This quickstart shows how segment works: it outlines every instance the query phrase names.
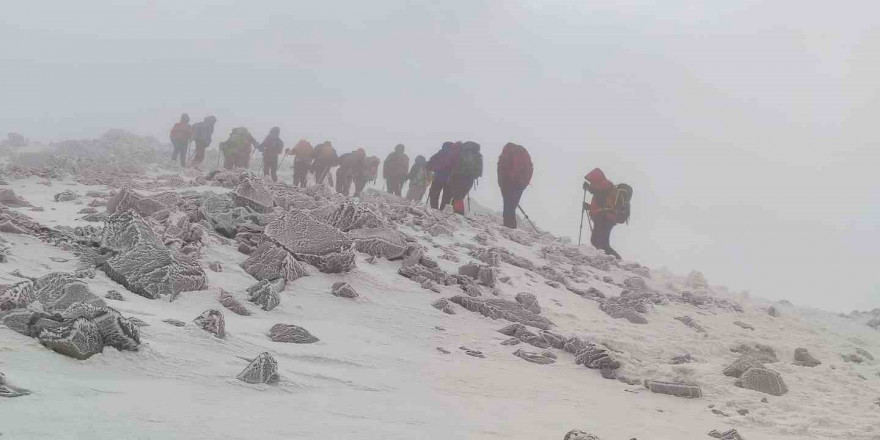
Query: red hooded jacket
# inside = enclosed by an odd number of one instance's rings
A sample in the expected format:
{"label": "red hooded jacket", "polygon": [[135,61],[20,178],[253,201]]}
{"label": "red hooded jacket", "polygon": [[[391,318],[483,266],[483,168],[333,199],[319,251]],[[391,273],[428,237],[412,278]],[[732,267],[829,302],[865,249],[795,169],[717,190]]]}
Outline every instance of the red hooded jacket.
{"label": "red hooded jacket", "polygon": [[588,189],[593,196],[590,205],[590,216],[595,219],[602,215],[611,221],[616,221],[616,215],[613,210],[607,209],[608,203],[608,198],[615,187],[613,183],[607,179],[603,171],[599,168],[595,168],[584,177],[590,185]]}

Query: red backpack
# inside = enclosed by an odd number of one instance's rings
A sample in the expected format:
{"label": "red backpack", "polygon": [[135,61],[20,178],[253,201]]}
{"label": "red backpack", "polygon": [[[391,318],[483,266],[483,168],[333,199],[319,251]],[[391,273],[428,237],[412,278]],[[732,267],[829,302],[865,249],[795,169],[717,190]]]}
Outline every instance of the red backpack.
{"label": "red backpack", "polygon": [[499,183],[503,184],[512,184],[524,187],[529,185],[533,174],[533,164],[529,153],[524,147],[513,143],[508,143],[503,149],[498,162],[498,169]]}

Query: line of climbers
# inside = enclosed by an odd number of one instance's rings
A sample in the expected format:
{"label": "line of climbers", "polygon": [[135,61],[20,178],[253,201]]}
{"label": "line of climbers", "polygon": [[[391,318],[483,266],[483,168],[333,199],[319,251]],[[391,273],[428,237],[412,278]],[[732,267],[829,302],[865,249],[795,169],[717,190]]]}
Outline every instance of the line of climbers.
{"label": "line of climbers", "polygon": [[[377,156],[368,156],[363,148],[339,156],[330,141],[326,141],[313,147],[307,140],[299,140],[292,149],[285,149],[278,127],[274,127],[260,144],[245,127],[233,128],[227,141],[220,142],[219,147],[225,169],[248,168],[254,151],[261,151],[263,159],[263,174],[278,182],[277,170],[287,156],[293,156],[293,186],[307,187],[309,173],[314,175],[315,184],[328,183],[335,186],[331,170],[336,167],[335,188],[338,193],[348,196],[354,184],[354,197],[359,197],[367,184],[376,181],[380,162]],[[411,166],[403,144],[398,144],[384,161],[383,175],[388,193],[403,196],[403,186],[409,181],[406,199],[421,203],[427,190],[431,208],[442,210],[451,203],[454,212],[464,215],[465,201],[483,173],[483,159],[478,142],[461,142],[445,142],[439,151],[428,160],[419,154]],[[588,214],[593,246],[619,259],[620,255],[610,246],[610,234],[615,225],[629,221],[632,188],[625,184],[614,185],[600,169],[596,168],[585,176],[581,230],[583,223],[583,212]],[[503,200],[503,224],[509,228],[517,228],[517,210],[524,191],[530,184],[534,169],[530,155],[523,146],[508,142],[503,148],[497,162],[497,177]],[[212,138],[216,117],[208,116],[201,122],[191,125],[185,112],[171,130],[170,137],[173,145],[172,162],[179,159],[181,167],[186,167],[189,145],[195,142],[195,152],[190,162],[190,167],[201,167]],[[593,195],[591,202],[586,202],[587,191]]]}

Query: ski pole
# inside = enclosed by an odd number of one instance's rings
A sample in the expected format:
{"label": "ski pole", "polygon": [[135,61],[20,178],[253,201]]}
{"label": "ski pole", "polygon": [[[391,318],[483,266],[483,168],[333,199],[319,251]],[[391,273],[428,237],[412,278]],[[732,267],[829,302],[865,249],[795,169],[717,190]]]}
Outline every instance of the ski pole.
{"label": "ski pole", "polygon": [[533,228],[533,229],[535,232],[539,232],[538,230],[530,218],[523,209],[520,205],[517,205],[520,211],[528,222],[530,223]]}
{"label": "ski pole", "polygon": [[582,233],[584,214],[584,205],[586,202],[586,195],[587,191],[584,187],[583,199],[581,207],[581,217],[580,222],[579,233],[578,246],[582,245],[581,244],[582,238]]}

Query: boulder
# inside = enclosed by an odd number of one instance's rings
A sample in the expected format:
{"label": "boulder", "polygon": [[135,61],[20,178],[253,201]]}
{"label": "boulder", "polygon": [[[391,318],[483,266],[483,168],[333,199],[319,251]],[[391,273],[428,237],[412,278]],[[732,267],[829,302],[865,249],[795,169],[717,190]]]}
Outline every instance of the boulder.
{"label": "boulder", "polygon": [[734,323],[733,324],[738,326],[744,329],[754,331],[755,329],[754,327],[749,324],[739,321],[734,321]]}
{"label": "boulder", "polygon": [[8,383],[4,374],[0,371],[0,397],[11,398],[29,395],[30,391],[25,389],[16,387]]}
{"label": "boulder", "polygon": [[0,285],[0,312],[8,311],[13,309],[26,307],[30,304],[35,301],[34,290],[34,282],[30,280],[26,280],[10,285]]}
{"label": "boulder", "polygon": [[0,189],[0,204],[1,204],[7,207],[14,208],[32,207],[33,205],[18,196],[10,189]]}
{"label": "boulder", "polygon": [[625,319],[631,323],[636,324],[646,324],[648,323],[647,319],[643,316],[633,307],[618,304],[611,301],[605,301],[600,304],[600,309],[613,319]]}
{"label": "boulder", "polygon": [[518,357],[530,362],[538,364],[551,364],[556,362],[555,358],[545,356],[541,354],[525,351],[521,349],[517,349],[513,354]]}
{"label": "boulder", "polygon": [[318,342],[319,339],[303,328],[299,326],[286,324],[276,324],[269,330],[269,337],[272,341],[277,342],[307,344]]}
{"label": "boulder", "polygon": [[736,429],[731,429],[722,433],[716,430],[714,430],[708,433],[709,436],[723,440],[744,440],[744,438],[738,433]]}
{"label": "boulder", "polygon": [[482,265],[475,263],[470,263],[460,267],[458,271],[459,275],[466,276],[476,281],[480,284],[491,288],[495,286],[497,274],[496,274],[495,269],[487,265]]}
{"label": "boulder", "polygon": [[105,296],[106,299],[109,299],[115,301],[122,301],[126,300],[124,298],[118,291],[114,290],[110,290]]}
{"label": "boulder", "polygon": [[104,343],[98,326],[92,321],[84,317],[80,317],[54,327],[46,327],[41,329],[37,337],[40,343],[50,349],[64,355],[78,359],[83,360],[103,351]]}
{"label": "boulder", "polygon": [[260,179],[246,174],[242,176],[241,181],[234,191],[232,197],[236,206],[249,208],[257,212],[264,213],[270,211],[274,205],[272,195]]}
{"label": "boulder", "polygon": [[772,317],[780,317],[781,315],[778,309],[774,306],[770,306],[767,311],[768,314]]}
{"label": "boulder", "polygon": [[265,311],[270,311],[280,304],[280,292],[284,290],[285,286],[285,281],[282,277],[272,281],[268,280],[262,280],[246,289],[248,301],[259,306]]}
{"label": "boulder", "polygon": [[775,371],[765,368],[756,367],[750,368],[743,373],[741,377],[736,381],[735,386],[756,391],[776,396],[782,396],[788,392],[788,388],[779,374]]}
{"label": "boulder", "polygon": [[533,313],[537,314],[541,314],[541,309],[537,299],[533,294],[525,292],[520,293],[516,294],[515,299],[523,308]]}
{"label": "boulder", "polygon": [[822,363],[816,359],[809,353],[807,349],[803,348],[797,348],[794,353],[795,364],[801,366],[809,367],[813,367],[817,366]]}
{"label": "boulder", "polygon": [[564,436],[563,440],[601,440],[599,437],[580,430],[571,430]]}
{"label": "boulder", "polygon": [[195,319],[193,323],[200,328],[210,333],[218,338],[225,338],[225,320],[223,315],[220,311],[213,309],[209,309],[204,312]]}
{"label": "boulder", "polygon": [[769,346],[760,344],[749,345],[741,344],[741,345],[730,350],[733,352],[743,354],[748,354],[752,355],[764,363],[771,363],[778,362],[778,358],[773,348]]}
{"label": "boulder", "polygon": [[263,352],[249,364],[242,372],[237,375],[237,379],[250,384],[265,384],[273,382],[277,380],[278,363],[268,352]]}
{"label": "boulder", "polygon": [[338,282],[333,284],[331,291],[332,295],[339,297],[348,298],[357,298],[359,295],[352,286],[345,282]]}
{"label": "boulder", "polygon": [[740,358],[735,361],[729,366],[722,371],[724,375],[729,377],[740,378],[749,368],[764,368],[764,365],[760,359],[751,354],[743,354]]}
{"label": "boulder", "polygon": [[875,360],[874,356],[871,353],[864,349],[860,348],[856,348],[856,353],[858,354],[865,359],[869,361],[873,361]]}
{"label": "boulder", "polygon": [[280,246],[298,260],[306,262],[316,267],[322,272],[333,273],[343,272],[353,269],[355,257],[352,247],[352,241],[340,230],[326,223],[320,221],[303,211],[290,210],[268,223],[264,230],[264,237]]}
{"label": "boulder", "polygon": [[106,222],[100,244],[101,250],[110,257],[99,266],[110,278],[123,285],[129,290],[146,298],[155,299],[165,295],[170,296],[172,300],[181,292],[205,289],[207,285],[206,274],[197,262],[177,254],[165,246],[150,226],[138,214],[128,211],[112,215]]}
{"label": "boulder", "polygon": [[549,348],[550,346],[549,342],[542,336],[536,334],[528,330],[525,325],[518,323],[514,323],[497,331],[505,335],[514,337],[524,342],[539,348]]}
{"label": "boulder", "polygon": [[92,293],[87,284],[75,275],[61,272],[54,272],[38,278],[34,282],[33,294],[35,298],[43,307],[46,312],[62,312],[73,305],[79,303],[84,303],[96,306],[106,306],[105,302],[100,298]]}
{"label": "boulder", "polygon": [[678,317],[674,318],[699,333],[704,333],[707,331],[702,327],[689,315],[684,315],[686,316]]}
{"label": "boulder", "polygon": [[377,257],[383,257],[390,260],[396,260],[404,257],[409,245],[406,241],[403,234],[393,229],[377,228],[365,228],[349,231],[348,236],[353,240],[355,250]]}
{"label": "boulder", "polygon": [[646,388],[655,393],[668,394],[676,397],[691,398],[698,398],[702,397],[702,392],[699,386],[682,383],[669,382],[650,380],[644,380],[645,389]]}
{"label": "boulder", "polygon": [[231,293],[221,289],[218,301],[227,309],[238,315],[243,316],[250,316],[251,312],[242,304]]}
{"label": "boulder", "polygon": [[350,200],[341,203],[334,209],[325,214],[321,215],[319,219],[336,228],[344,232],[348,232],[359,229],[366,228],[383,228],[387,225],[382,221],[380,216],[372,207],[367,204]]}
{"label": "boulder", "polygon": [[616,370],[620,368],[621,364],[612,357],[605,348],[599,346],[582,340],[582,344],[575,354],[575,364],[584,366],[591,369],[608,370]]}
{"label": "boulder", "polygon": [[246,260],[240,266],[249,274],[258,280],[268,280],[282,278],[289,282],[291,282],[303,276],[307,276],[307,272],[304,266],[282,247],[272,242],[264,242],[254,250]]}
{"label": "boulder", "polygon": [[548,330],[555,325],[549,319],[531,312],[522,308],[519,303],[496,298],[482,299],[468,297],[466,296],[457,295],[449,298],[450,301],[459,305],[470,311],[478,313],[493,319],[505,319],[512,322],[518,322],[522,324],[544,330]]}
{"label": "boulder", "polygon": [[173,192],[167,192],[158,194],[154,196],[143,196],[127,188],[123,188],[113,197],[106,203],[106,210],[107,214],[123,213],[129,211],[133,211],[141,216],[150,217],[169,210],[174,209],[176,204],[180,202],[179,196]]}
{"label": "boulder", "polygon": [[121,351],[136,351],[140,343],[138,326],[129,319],[124,317],[116,309],[84,303],[77,303],[66,310],[61,316],[66,323],[79,318],[86,318],[93,322],[98,329],[104,346],[110,346]]}
{"label": "boulder", "polygon": [[455,311],[449,301],[445,298],[442,298],[432,303],[432,307],[433,307],[445,313],[450,314],[455,314]]}

